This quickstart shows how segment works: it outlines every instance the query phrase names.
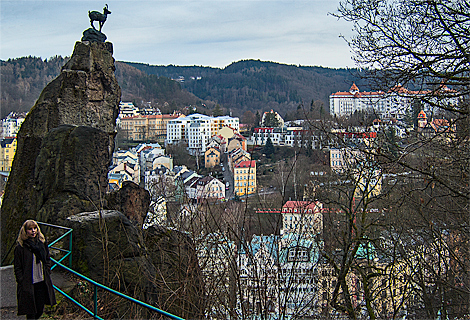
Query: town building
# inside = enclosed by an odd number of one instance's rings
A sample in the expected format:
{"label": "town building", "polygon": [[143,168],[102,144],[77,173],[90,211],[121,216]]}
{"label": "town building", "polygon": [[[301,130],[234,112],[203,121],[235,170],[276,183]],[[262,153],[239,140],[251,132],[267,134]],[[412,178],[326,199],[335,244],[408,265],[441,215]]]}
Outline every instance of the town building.
{"label": "town building", "polygon": [[131,102],[120,102],[119,109],[120,110],[119,114],[118,119],[122,119],[123,118],[136,116],[140,114],[140,109]]}
{"label": "town building", "polygon": [[207,149],[211,137],[218,135],[220,129],[221,129],[225,126],[231,127],[238,132],[239,126],[239,119],[234,117],[224,116],[216,117],[212,117],[200,114],[192,114],[185,117],[174,119],[169,121],[167,127],[167,132],[166,143],[173,144],[184,142],[188,144],[188,149],[189,153],[194,155],[199,154],[203,154]]}
{"label": "town building", "polygon": [[195,200],[198,202],[205,200],[218,200],[225,199],[225,186],[223,182],[213,177],[209,176],[202,177],[197,180],[196,191],[196,196]]}
{"label": "town building", "polygon": [[136,152],[139,157],[139,161],[143,171],[151,170],[155,169],[153,165],[154,160],[158,157],[165,155],[165,149],[161,148],[160,144],[156,143],[150,144],[144,144],[139,145],[135,148]]}
{"label": "town building", "polygon": [[234,166],[233,172],[234,178],[234,191],[237,196],[242,196],[251,194],[255,193],[256,189],[256,161],[252,160],[248,161],[242,161]]}
{"label": "town building", "polygon": [[352,170],[352,168],[356,166],[357,163],[360,163],[365,160],[365,155],[362,151],[358,149],[348,148],[341,148],[337,149],[332,147],[329,151],[330,157],[330,169],[334,172],[341,173],[339,172],[344,172],[348,170]]}
{"label": "town building", "polygon": [[323,206],[319,201],[287,201],[283,206],[281,211],[282,217],[282,226],[280,232],[281,234],[292,233],[308,235],[308,237],[313,237],[322,233],[323,227],[322,213],[321,213]]}
{"label": "town building", "polygon": [[[108,174],[113,180],[120,181],[116,184],[120,187],[122,186],[122,182],[127,181],[132,181],[137,184],[139,183],[140,179],[139,167],[136,162],[121,162],[115,166],[110,169]],[[118,178],[117,174],[122,176],[122,178]]]}
{"label": "town building", "polygon": [[278,127],[283,127],[284,125],[284,119],[276,112],[271,109],[271,111],[265,112],[264,112],[261,120],[261,124],[262,126],[266,126],[266,124],[265,124],[268,117],[272,117],[276,119],[278,123]]}
{"label": "town building", "polygon": [[215,147],[209,147],[205,152],[205,158],[204,162],[205,164],[205,168],[211,168],[216,166],[220,164],[221,160],[221,151],[219,148]]}
{"label": "town building", "polygon": [[[349,116],[357,112],[372,112],[378,115],[383,115],[386,113],[391,111],[392,107],[389,100],[385,99],[385,93],[380,91],[374,92],[361,92],[354,82],[353,84],[348,92],[337,92],[330,95],[330,114],[338,116]],[[407,102],[405,106],[409,106]]]}
{"label": "town building", "polygon": [[16,151],[17,145],[17,141],[16,137],[11,137],[7,138],[3,138],[0,142],[0,171],[11,171],[12,164]]}
{"label": "town building", "polygon": [[229,169],[230,167],[231,172],[234,172],[234,166],[243,161],[250,161],[251,159],[251,154],[244,150],[239,148],[233,150],[227,154],[228,164]]}
{"label": "town building", "polygon": [[167,124],[172,120],[184,117],[184,115],[177,113],[172,114],[148,115],[143,115],[139,114],[120,118],[118,126],[122,131],[123,139],[134,141],[148,141],[164,143],[167,136]]}
{"label": "town building", "polygon": [[169,170],[172,170],[173,168],[173,157],[170,155],[163,155],[163,154],[155,157],[152,162],[152,170],[155,170],[160,168],[165,167]]}
{"label": "town building", "polygon": [[454,136],[456,131],[456,127],[455,124],[451,125],[451,123],[447,119],[441,118],[437,118],[429,119],[423,109],[418,115],[417,120],[418,126],[417,131],[422,137],[427,138],[431,138],[438,135],[442,138],[450,138]]}
{"label": "town building", "polygon": [[264,146],[269,138],[274,146],[302,147],[316,149],[321,148],[322,145],[318,136],[314,131],[305,129],[301,127],[282,127],[276,128],[261,127],[255,128],[250,140],[250,144],[257,146]]}
{"label": "town building", "polygon": [[219,135],[214,135],[216,136],[212,136],[208,143],[206,147],[208,149],[213,147],[219,149],[222,153],[226,151],[226,147],[227,143],[225,138],[223,136]]}
{"label": "town building", "polygon": [[354,196],[358,198],[363,197],[367,198],[379,195],[382,191],[382,186],[383,176],[382,171],[373,158],[373,156],[362,150],[350,148],[333,149],[333,148],[329,150],[330,154],[330,166],[331,170],[334,174],[343,175],[344,177],[349,183],[354,182]]}
{"label": "town building", "polygon": [[10,112],[10,114],[4,119],[2,119],[2,126],[1,124],[2,133],[1,137],[4,138],[12,137],[16,137],[18,133],[22,123],[24,122],[26,115],[27,114],[23,113]]}
{"label": "town building", "polygon": [[[409,90],[400,85],[395,86],[386,92],[381,91],[369,92],[361,92],[354,82],[349,91],[345,92],[337,92],[330,95],[330,114],[338,116],[349,116],[357,112],[365,112],[374,114],[380,118],[396,119],[402,120],[411,108],[414,101],[418,99],[424,103],[425,110],[431,111],[433,102],[440,100],[445,99],[447,104],[456,105],[458,102],[458,96],[455,92],[442,84],[436,91],[415,91]],[[423,97],[430,101],[425,103]]]}
{"label": "town building", "polygon": [[23,123],[26,117],[26,113],[24,113],[10,112],[6,118],[2,120],[2,127],[1,125],[2,133],[2,138],[9,137],[16,137],[18,133],[22,123]]}
{"label": "town building", "polygon": [[[334,134],[336,141],[329,143],[332,145],[341,146],[356,147],[372,147],[377,137],[377,132],[365,127],[359,127],[355,128],[348,128],[348,130],[342,128],[337,130],[336,128],[331,130],[332,134]],[[383,123],[379,120],[374,123]],[[373,129],[379,129],[378,128]]]}

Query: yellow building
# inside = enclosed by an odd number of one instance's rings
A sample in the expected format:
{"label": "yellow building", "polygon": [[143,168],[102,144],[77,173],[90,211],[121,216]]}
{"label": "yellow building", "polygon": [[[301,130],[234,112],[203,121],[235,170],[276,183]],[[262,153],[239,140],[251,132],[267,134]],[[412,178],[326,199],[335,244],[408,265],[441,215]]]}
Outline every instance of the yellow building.
{"label": "yellow building", "polygon": [[357,198],[363,197],[366,198],[375,197],[381,194],[382,188],[382,174],[380,169],[371,168],[367,168],[354,174],[355,181],[355,185],[354,196]]}
{"label": "yellow building", "polygon": [[205,151],[205,168],[211,168],[215,166],[220,164],[221,154],[221,150],[215,147],[211,147]]}
{"label": "yellow building", "polygon": [[241,196],[255,193],[256,189],[256,162],[253,160],[249,161],[243,161],[239,163],[234,166],[234,191],[237,196]]}
{"label": "yellow building", "polygon": [[5,138],[0,141],[1,150],[0,153],[0,171],[10,171],[13,159],[16,152],[17,145],[17,141],[16,137],[8,137],[10,138]]}
{"label": "yellow building", "polygon": [[167,125],[168,121],[185,116],[181,114],[167,114],[165,115],[139,115],[121,118],[120,121],[120,128],[122,129],[124,138],[128,140],[139,141],[155,141],[162,143],[165,141],[167,133]]}

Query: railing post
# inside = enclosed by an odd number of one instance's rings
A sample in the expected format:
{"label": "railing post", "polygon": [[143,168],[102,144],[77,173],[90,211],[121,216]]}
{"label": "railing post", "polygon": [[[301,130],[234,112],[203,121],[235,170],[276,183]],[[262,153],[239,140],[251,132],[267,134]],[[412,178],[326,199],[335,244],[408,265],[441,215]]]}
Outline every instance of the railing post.
{"label": "railing post", "polygon": [[94,293],[93,297],[94,301],[94,319],[97,319],[97,311],[98,307],[97,300],[97,287],[94,283]]}

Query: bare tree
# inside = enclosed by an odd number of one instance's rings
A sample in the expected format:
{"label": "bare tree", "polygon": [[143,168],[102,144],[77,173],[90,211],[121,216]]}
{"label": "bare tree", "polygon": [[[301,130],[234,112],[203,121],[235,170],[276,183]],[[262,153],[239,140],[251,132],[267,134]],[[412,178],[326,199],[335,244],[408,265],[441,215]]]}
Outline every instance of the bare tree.
{"label": "bare tree", "polygon": [[[368,157],[382,169],[385,180],[380,196],[367,197],[353,191],[358,185],[353,168],[349,168],[349,177],[339,178],[337,182],[329,181],[328,188],[337,190],[325,195],[333,208],[334,201],[340,216],[330,220],[332,225],[343,223],[344,227],[332,236],[340,250],[329,251],[338,255],[327,257],[334,266],[338,280],[332,300],[333,307],[344,311],[352,318],[359,318],[364,308],[370,318],[376,317],[378,308],[373,306],[381,295],[388,296],[386,284],[395,281],[400,283],[395,289],[401,292],[399,303],[394,303],[389,311],[396,317],[402,309],[411,317],[460,317],[470,312],[469,262],[469,188],[468,181],[470,162],[468,126],[469,54],[468,50],[470,5],[468,1],[420,0],[379,1],[373,0],[346,0],[341,2],[336,16],[354,23],[355,36],[348,41],[359,66],[367,70],[367,75],[374,88],[394,95],[410,97],[410,91],[402,88],[414,89],[413,95],[436,121],[423,128],[414,128],[407,137],[398,139],[390,132],[383,132],[376,146],[367,150]],[[357,253],[364,243],[371,243],[383,259],[378,263],[366,264],[366,269]],[[363,306],[353,304],[347,272],[353,273],[361,283],[359,287],[365,300]],[[382,293],[374,297],[374,291]],[[446,127],[436,125],[444,122]],[[356,169],[365,170],[364,165]],[[374,181],[371,175],[369,181]]]}

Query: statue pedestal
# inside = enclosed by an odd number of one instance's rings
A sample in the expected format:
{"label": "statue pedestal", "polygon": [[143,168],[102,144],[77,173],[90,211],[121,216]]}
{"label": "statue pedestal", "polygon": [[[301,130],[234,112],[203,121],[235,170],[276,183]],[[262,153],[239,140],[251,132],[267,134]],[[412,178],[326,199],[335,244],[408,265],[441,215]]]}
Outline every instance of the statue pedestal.
{"label": "statue pedestal", "polygon": [[89,28],[83,32],[83,36],[81,40],[82,41],[88,41],[105,42],[107,38],[107,36],[103,33],[92,28]]}

